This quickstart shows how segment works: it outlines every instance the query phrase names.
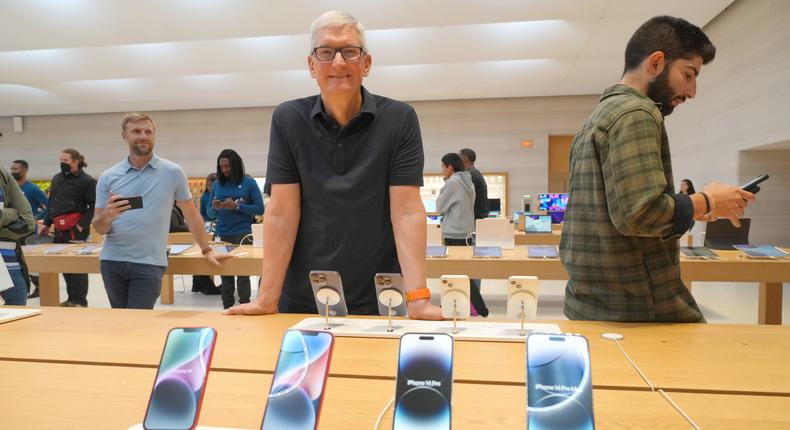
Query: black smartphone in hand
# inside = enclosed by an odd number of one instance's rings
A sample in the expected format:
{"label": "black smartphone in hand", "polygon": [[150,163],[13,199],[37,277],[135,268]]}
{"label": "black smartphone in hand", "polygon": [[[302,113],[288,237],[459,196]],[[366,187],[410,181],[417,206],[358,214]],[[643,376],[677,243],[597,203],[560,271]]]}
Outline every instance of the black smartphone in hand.
{"label": "black smartphone in hand", "polygon": [[740,188],[751,193],[756,194],[761,189],[758,185],[768,179],[770,175],[762,175],[753,179],[744,185],[740,186]]}
{"label": "black smartphone in hand", "polygon": [[128,201],[130,206],[128,210],[135,209],[139,209],[143,208],[143,203],[142,196],[130,196],[128,197],[124,197],[118,200],[126,200]]}

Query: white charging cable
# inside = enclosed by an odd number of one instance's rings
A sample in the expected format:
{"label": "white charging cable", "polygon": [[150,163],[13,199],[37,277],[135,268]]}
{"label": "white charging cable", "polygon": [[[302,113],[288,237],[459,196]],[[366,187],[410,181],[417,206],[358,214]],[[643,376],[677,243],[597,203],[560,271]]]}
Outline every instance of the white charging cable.
{"label": "white charging cable", "polygon": [[660,389],[656,390],[653,384],[639,367],[631,358],[629,354],[623,348],[619,341],[623,339],[623,335],[615,333],[605,333],[600,336],[604,339],[613,341],[617,346],[634,369],[648,386],[652,392],[658,392],[677,412],[681,414],[688,423],[696,430],[702,430],[696,423],[664,390]]}
{"label": "white charging cable", "polygon": [[393,395],[388,402],[384,408],[380,412],[374,425],[373,430],[378,430],[378,429],[384,416],[388,410],[393,404],[395,399]]}

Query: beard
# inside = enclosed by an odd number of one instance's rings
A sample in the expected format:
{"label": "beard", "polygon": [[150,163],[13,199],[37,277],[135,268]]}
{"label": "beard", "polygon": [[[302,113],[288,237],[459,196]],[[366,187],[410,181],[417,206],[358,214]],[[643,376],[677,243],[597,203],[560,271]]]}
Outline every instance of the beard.
{"label": "beard", "polygon": [[149,144],[147,149],[144,149],[135,144],[132,145],[132,150],[135,155],[140,156],[146,156],[152,153],[153,149],[153,145]]}
{"label": "beard", "polygon": [[[668,77],[669,66],[667,66],[648,86],[647,96],[656,103],[660,104],[659,108],[663,116],[668,116],[673,112],[675,107],[672,105],[672,101],[679,96],[676,95],[669,82],[669,75]],[[685,100],[685,96],[681,98]]]}

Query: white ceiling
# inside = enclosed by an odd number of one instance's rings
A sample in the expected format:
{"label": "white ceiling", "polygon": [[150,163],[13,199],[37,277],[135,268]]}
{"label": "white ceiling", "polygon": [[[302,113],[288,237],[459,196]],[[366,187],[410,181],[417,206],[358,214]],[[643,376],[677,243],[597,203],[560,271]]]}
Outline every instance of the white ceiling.
{"label": "white ceiling", "polygon": [[326,10],[347,9],[365,24],[374,67],[365,85],[374,92],[403,100],[427,100],[596,94],[620,77],[626,40],[642,22],[657,14],[677,15],[703,27],[734,0],[335,0],[281,0],[2,0],[0,7],[0,116],[261,106],[273,106],[285,100],[317,93],[317,88],[306,70],[310,22]]}

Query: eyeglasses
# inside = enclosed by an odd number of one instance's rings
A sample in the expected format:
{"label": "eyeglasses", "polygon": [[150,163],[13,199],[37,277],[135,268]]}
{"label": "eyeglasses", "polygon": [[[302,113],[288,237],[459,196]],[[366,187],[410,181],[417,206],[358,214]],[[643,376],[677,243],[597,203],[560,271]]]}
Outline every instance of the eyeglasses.
{"label": "eyeglasses", "polygon": [[335,48],[322,46],[314,48],[312,53],[318,61],[333,61],[336,56],[337,52],[340,52],[342,57],[347,61],[356,61],[360,59],[365,52],[364,48],[357,46],[348,46],[340,48]]}

